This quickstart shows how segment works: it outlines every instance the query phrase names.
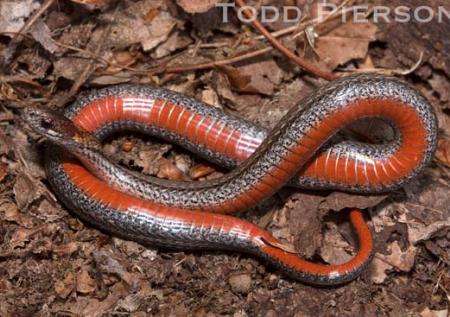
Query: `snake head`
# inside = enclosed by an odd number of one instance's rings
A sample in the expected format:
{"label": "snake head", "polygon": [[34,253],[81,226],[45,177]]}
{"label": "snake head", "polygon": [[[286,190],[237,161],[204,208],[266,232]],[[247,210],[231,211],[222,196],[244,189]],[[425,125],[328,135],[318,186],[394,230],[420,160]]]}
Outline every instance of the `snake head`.
{"label": "snake head", "polygon": [[73,146],[81,146],[98,149],[99,145],[99,141],[95,137],[95,136],[79,128],[70,120],[58,112],[48,108],[35,106],[31,106],[26,108],[23,115],[24,120],[28,123],[33,130],[53,143],[66,148]]}

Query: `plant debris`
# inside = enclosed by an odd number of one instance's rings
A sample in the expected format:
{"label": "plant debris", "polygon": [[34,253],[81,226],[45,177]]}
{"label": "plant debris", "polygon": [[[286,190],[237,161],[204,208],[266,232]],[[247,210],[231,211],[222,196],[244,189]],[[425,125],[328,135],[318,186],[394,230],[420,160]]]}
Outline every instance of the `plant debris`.
{"label": "plant debris", "polygon": [[[305,15],[301,21],[261,23],[277,42],[320,71],[305,71],[274,46],[274,40],[261,35],[261,28],[239,20],[239,6],[228,10],[229,19],[226,23],[216,0],[176,1],[148,0],[107,1],[103,0],[35,1],[4,0],[0,7],[0,316],[107,316],[116,315],[139,316],[404,316],[439,317],[448,316],[450,304],[450,62],[448,35],[449,19],[440,24],[433,20],[425,27],[418,23],[375,23],[368,13],[366,23],[342,22],[340,13],[321,20],[315,8],[320,1],[285,1],[286,5],[297,6]],[[404,187],[384,195],[357,195],[339,192],[302,190],[286,187],[259,206],[239,216],[268,230],[288,245],[293,245],[301,257],[323,264],[338,264],[349,260],[355,253],[357,246],[348,218],[348,209],[362,208],[374,234],[375,256],[368,269],[356,281],[337,287],[314,287],[293,281],[265,264],[262,260],[241,253],[215,251],[179,252],[159,249],[111,236],[78,219],[54,195],[47,181],[42,160],[45,143],[24,124],[20,117],[22,110],[31,105],[44,104],[60,110],[71,102],[76,94],[119,83],[130,83],[164,87],[187,95],[270,129],[295,105],[324,83],[323,78],[368,70],[390,74],[406,73],[403,78],[418,89],[432,103],[438,116],[440,131],[436,158],[423,174]],[[195,181],[221,177],[226,171],[178,147],[150,137],[134,134],[119,134],[104,144],[103,152],[120,165],[144,174],[177,181]],[[418,4],[418,0],[375,1],[389,7]],[[261,5],[283,6],[279,1],[247,1],[257,8],[261,19]],[[374,121],[369,122],[375,139],[386,131]],[[368,132],[365,123],[348,128],[347,134]],[[334,4],[349,8],[354,1],[333,0]],[[435,9],[446,1],[420,1]],[[370,6],[374,1],[357,1]]]}

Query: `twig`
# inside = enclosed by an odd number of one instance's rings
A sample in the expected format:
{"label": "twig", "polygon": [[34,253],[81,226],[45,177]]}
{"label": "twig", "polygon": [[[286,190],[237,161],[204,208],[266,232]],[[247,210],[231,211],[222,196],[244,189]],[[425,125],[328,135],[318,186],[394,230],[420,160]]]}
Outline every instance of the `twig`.
{"label": "twig", "polygon": [[[336,8],[337,9],[326,16],[322,19],[318,18],[313,19],[309,25],[307,23],[307,26],[311,26],[315,25],[322,24],[337,16],[339,14],[345,13],[347,11],[342,11],[347,4],[354,2],[354,0],[345,0]],[[294,39],[302,35],[305,31],[303,30],[293,35],[292,38]]]}
{"label": "twig", "polygon": [[11,82],[20,82],[28,84],[36,88],[41,88],[42,86],[36,82],[35,82],[31,79],[18,75],[0,75],[0,82],[4,82],[8,83]]}
{"label": "twig", "polygon": [[373,68],[359,69],[343,70],[345,69],[339,70],[340,72],[349,73],[366,73],[368,72],[381,74],[388,75],[398,75],[405,76],[410,74],[414,72],[421,65],[423,61],[424,54],[425,53],[421,52],[418,61],[409,69],[403,70],[405,69],[395,69]]}
{"label": "twig", "polygon": [[[420,54],[418,61],[413,65],[410,69],[402,71],[399,71],[398,74],[405,76],[410,74],[412,73],[419,68],[423,61],[424,54],[423,50]],[[395,69],[394,72],[396,71]]]}
{"label": "twig", "polygon": [[[255,51],[250,53],[245,53],[241,55],[230,58],[227,58],[219,61],[215,61],[185,66],[167,68],[165,71],[168,72],[175,73],[213,68],[219,65],[226,65],[262,55],[273,50],[272,45]],[[352,0],[345,0],[337,9],[336,11],[329,14],[323,19],[316,18],[310,21],[304,22],[299,25],[289,27],[271,33],[272,36],[279,37],[295,32],[300,28],[324,23],[337,14],[339,10]],[[214,48],[228,46],[231,44],[227,42],[216,42],[218,43],[201,44],[200,48]],[[304,33],[304,30],[302,30],[291,37],[294,38]],[[265,39],[264,34],[253,38],[254,39]],[[159,68],[158,70],[154,70],[153,73],[163,72],[163,69]]]}
{"label": "twig", "polygon": [[333,80],[337,78],[337,76],[333,74],[326,71],[321,70],[320,68],[301,57],[295,54],[275,38],[253,15],[250,11],[245,8],[245,4],[243,0],[235,0],[236,4],[242,9],[247,18],[251,19],[253,26],[261,32],[274,47],[295,63],[310,73],[327,80]]}
{"label": "twig", "polygon": [[160,71],[162,72],[171,73],[177,73],[198,70],[207,69],[234,63],[261,55],[271,51],[273,47],[266,47],[261,49],[233,57],[217,61],[208,62],[204,63],[185,66],[175,67],[170,67]]}
{"label": "twig", "polygon": [[22,27],[13,38],[12,41],[13,41],[17,40],[21,33],[26,33],[41,15],[52,5],[55,0],[46,0],[42,5]]}

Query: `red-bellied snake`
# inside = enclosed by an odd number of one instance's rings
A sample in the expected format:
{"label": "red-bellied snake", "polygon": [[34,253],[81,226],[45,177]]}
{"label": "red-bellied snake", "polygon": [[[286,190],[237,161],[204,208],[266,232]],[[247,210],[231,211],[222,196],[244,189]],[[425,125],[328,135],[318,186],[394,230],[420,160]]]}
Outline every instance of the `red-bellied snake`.
{"label": "red-bellied snake", "polygon": [[[432,107],[416,90],[398,79],[376,75],[356,75],[334,81],[318,89],[288,112],[270,132],[198,101],[167,90],[134,85],[123,85],[95,91],[81,98],[65,111],[65,116],[43,108],[31,107],[26,110],[25,119],[33,129],[55,144],[46,148],[45,165],[48,178],[58,197],[81,218],[99,227],[121,236],[148,244],[177,249],[221,249],[236,250],[260,256],[292,278],[312,284],[330,285],[343,283],[355,279],[368,264],[372,256],[372,237],[360,211],[351,210],[350,217],[358,238],[359,250],[353,259],[341,265],[323,265],[301,260],[288,244],[279,241],[268,232],[248,222],[225,214],[244,210],[256,205],[290,181],[290,185],[308,188],[328,188],[355,192],[372,193],[389,191],[402,185],[420,173],[433,158],[437,137],[437,122]],[[219,179],[197,182],[176,182],[143,176],[109,161],[100,151],[100,140],[119,130],[136,130],[174,142],[210,160],[233,170]],[[393,128],[394,140],[380,144],[367,144],[351,141],[339,141],[332,136],[349,124],[368,117],[376,117],[385,121]]]}

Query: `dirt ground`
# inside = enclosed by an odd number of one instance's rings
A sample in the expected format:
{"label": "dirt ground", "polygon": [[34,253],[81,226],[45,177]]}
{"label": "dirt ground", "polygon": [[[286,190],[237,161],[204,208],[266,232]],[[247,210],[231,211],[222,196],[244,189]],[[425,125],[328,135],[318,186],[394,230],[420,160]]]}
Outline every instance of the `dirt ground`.
{"label": "dirt ground", "polygon": [[[272,127],[286,112],[325,81],[303,71],[275,49],[249,24],[241,23],[235,10],[229,9],[229,22],[223,22],[223,13],[214,0],[127,0],[121,1],[93,0],[28,1],[4,0],[0,2],[0,316],[288,316],[400,316],[449,317],[450,295],[450,60],[450,19],[433,19],[424,24],[419,22],[374,21],[373,10],[366,22],[342,21],[342,8],[331,18],[318,20],[317,1],[261,1],[253,5],[297,6],[305,16],[301,22],[278,20],[264,24],[271,31],[281,31],[280,40],[287,47],[327,71],[340,75],[357,72],[375,71],[398,76],[414,85],[434,106],[439,120],[439,145],[435,159],[426,172],[406,186],[387,195],[357,195],[328,191],[308,191],[286,187],[264,204],[239,216],[271,231],[276,237],[292,243],[302,257],[318,262],[333,264],[345,262],[355,253],[355,242],[347,218],[347,207],[363,208],[375,239],[375,258],[369,268],[355,281],[339,287],[314,287],[290,280],[258,259],[237,253],[215,252],[175,252],[159,250],[109,235],[81,221],[62,205],[49,187],[42,163],[43,141],[25,125],[20,116],[24,108],[37,103],[61,110],[83,92],[120,83],[139,83],[163,87],[183,93],[268,128]],[[122,134],[105,144],[104,150],[116,162],[146,174],[174,180],[198,180],[222,176],[226,171],[200,159],[180,148],[146,136]],[[346,1],[346,8],[356,3],[360,5],[411,6],[427,5],[437,12],[442,8],[450,9],[446,0]],[[365,129],[355,126],[357,132]],[[330,1],[338,5],[343,1]]]}

